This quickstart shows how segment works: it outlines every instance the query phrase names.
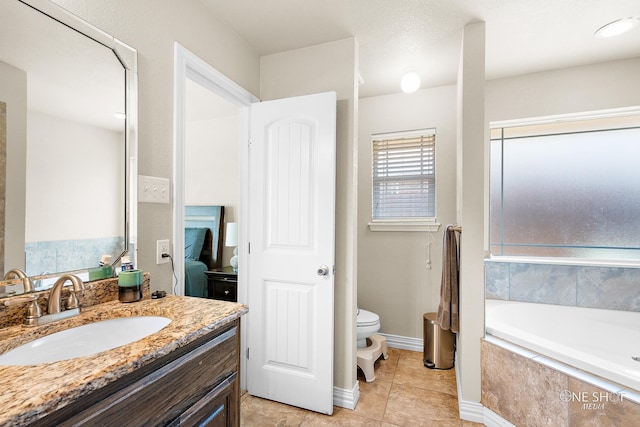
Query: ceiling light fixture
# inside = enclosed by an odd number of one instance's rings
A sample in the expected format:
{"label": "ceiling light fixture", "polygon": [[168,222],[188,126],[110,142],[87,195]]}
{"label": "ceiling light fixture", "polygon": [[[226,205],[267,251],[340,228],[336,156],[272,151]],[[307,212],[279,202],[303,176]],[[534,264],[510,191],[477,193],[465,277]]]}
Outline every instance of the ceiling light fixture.
{"label": "ceiling light fixture", "polygon": [[595,35],[599,37],[613,37],[625,33],[629,31],[640,24],[640,20],[635,17],[630,17],[628,18],[620,19],[609,23],[603,26],[596,30]]}
{"label": "ceiling light fixture", "polygon": [[413,72],[407,72],[403,77],[401,81],[401,88],[403,92],[407,93],[411,93],[415,92],[420,88],[421,80],[417,73]]}

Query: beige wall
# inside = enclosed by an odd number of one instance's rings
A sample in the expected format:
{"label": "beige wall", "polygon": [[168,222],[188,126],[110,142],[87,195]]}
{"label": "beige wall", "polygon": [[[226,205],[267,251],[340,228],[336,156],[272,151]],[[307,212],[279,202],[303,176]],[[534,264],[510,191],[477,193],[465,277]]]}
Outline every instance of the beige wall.
{"label": "beige wall", "polygon": [[6,138],[7,142],[6,151],[6,158],[11,160],[7,161],[4,177],[6,181],[4,241],[4,265],[6,269],[17,268],[25,269],[25,211],[26,177],[24,166],[26,162],[27,114],[27,77],[25,72],[0,61],[0,100],[6,103]]}
{"label": "beige wall", "polygon": [[[178,42],[254,95],[259,92],[259,58],[255,51],[225,25],[217,21],[216,17],[199,1],[141,0],[132,1],[126,0],[54,0],[59,4],[106,32],[137,49],[138,55],[139,147],[138,172],[142,175],[170,178],[173,186],[173,90],[174,42]],[[151,273],[153,288],[170,292],[172,287],[171,264],[155,265],[155,245],[157,239],[170,239],[173,234],[173,204],[169,204],[138,204],[138,262],[140,268]]]}
{"label": "beige wall", "polygon": [[[225,207],[224,218],[225,223],[238,221],[238,212],[240,188],[239,155],[239,115],[186,122],[185,134],[185,189],[184,193],[185,205],[221,205]],[[224,266],[230,265],[230,259],[233,255],[233,247],[223,246],[222,261]]]}
{"label": "beige wall", "polygon": [[632,106],[640,106],[640,57],[630,59],[530,74],[487,82],[487,94],[486,117],[489,122],[494,121],[591,111]]}
{"label": "beige wall", "polygon": [[[424,269],[426,233],[382,232],[370,232],[367,227],[371,211],[370,133],[435,126],[438,134],[437,170],[438,188],[437,211],[438,221],[444,224],[457,221],[455,212],[456,200],[460,192],[455,189],[456,170],[462,179],[463,173],[456,165],[456,148],[441,145],[444,136],[441,131],[447,129],[447,140],[457,138],[456,101],[456,86],[421,90],[411,95],[400,94],[360,99],[359,136],[358,292],[358,305],[381,314],[382,332],[415,338],[422,338],[421,313],[425,311],[436,311],[439,298],[442,230],[438,232],[431,252],[432,270]],[[640,58],[530,74],[485,82],[485,122],[624,107],[640,106]],[[467,329],[467,323],[471,324],[470,342],[461,346],[462,359],[467,362],[461,369],[463,388],[463,399],[477,402],[479,387],[479,331],[483,326],[483,270],[478,264],[482,262],[483,254],[477,251],[473,258],[466,254],[465,261],[473,260],[474,271],[465,274],[461,298],[467,299],[463,309],[463,334]],[[483,154],[477,153],[463,163],[464,172],[481,176],[476,169],[484,167]],[[484,206],[472,209],[466,215],[479,224]],[[486,184],[477,189],[479,195],[485,194]],[[475,235],[476,248],[484,237]],[[484,233],[485,226],[481,225],[475,232]],[[469,229],[462,237],[468,240],[471,234]],[[464,214],[461,223],[468,225]]]}
{"label": "beige wall", "polygon": [[[63,240],[76,240],[122,236],[124,228],[123,212],[125,212],[123,193],[125,178],[123,133],[85,124],[29,109],[27,129],[28,133],[26,180],[27,187],[25,237],[26,243]],[[85,207],[102,200],[113,200],[108,209],[86,209]],[[61,193],[68,200],[77,203],[76,208],[59,209],[54,207],[61,207]],[[61,165],[68,165],[69,158],[78,158],[70,171],[68,167],[55,167]],[[80,175],[91,179],[76,179]]]}
{"label": "beige wall", "polygon": [[[412,94],[398,94],[365,98],[359,100],[358,181],[358,306],[377,313],[381,320],[381,332],[405,337],[422,338],[423,313],[437,311],[440,287],[443,230],[447,223],[455,223],[456,99],[456,86],[420,90]],[[368,227],[371,217],[372,206],[371,197],[371,134],[410,130],[435,127],[436,131],[436,197],[437,221],[442,224],[438,232],[371,232]]]}
{"label": "beige wall", "polygon": [[261,57],[261,99],[267,100],[330,91],[336,91],[338,100],[337,115],[336,239],[335,309],[335,331],[334,386],[351,391],[356,382],[355,298],[357,278],[356,218],[357,208],[357,151],[356,140],[358,108],[357,83],[358,48],[355,39],[347,39],[311,47]]}
{"label": "beige wall", "polygon": [[458,110],[457,193],[457,221],[462,227],[462,235],[459,247],[460,258],[459,275],[459,303],[460,331],[457,336],[457,367],[460,379],[461,399],[473,402],[479,402],[481,389],[480,380],[480,340],[484,333],[484,269],[485,201],[488,188],[485,184],[485,170],[488,128],[485,118],[485,23],[468,24],[464,29],[458,80]]}

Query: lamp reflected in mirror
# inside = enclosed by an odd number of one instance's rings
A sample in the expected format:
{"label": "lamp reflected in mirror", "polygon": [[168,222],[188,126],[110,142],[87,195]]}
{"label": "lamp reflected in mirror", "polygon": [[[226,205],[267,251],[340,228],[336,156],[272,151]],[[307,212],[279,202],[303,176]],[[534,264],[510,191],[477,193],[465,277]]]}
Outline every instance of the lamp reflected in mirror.
{"label": "lamp reflected in mirror", "polygon": [[237,273],[238,269],[238,247],[237,249],[238,241],[238,223],[227,223],[225,233],[225,246],[230,247],[234,247],[233,254],[230,260],[230,264],[233,269],[233,271]]}

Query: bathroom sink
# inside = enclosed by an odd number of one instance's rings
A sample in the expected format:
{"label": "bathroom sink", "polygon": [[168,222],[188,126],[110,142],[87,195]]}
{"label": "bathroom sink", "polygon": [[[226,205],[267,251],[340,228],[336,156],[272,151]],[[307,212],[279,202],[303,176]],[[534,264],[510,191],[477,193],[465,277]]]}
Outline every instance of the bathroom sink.
{"label": "bathroom sink", "polygon": [[111,319],[88,324],[64,330],[29,342],[0,355],[0,365],[30,365],[53,362],[91,355],[137,341],[162,329],[172,321],[168,318],[157,316],[137,316]]}

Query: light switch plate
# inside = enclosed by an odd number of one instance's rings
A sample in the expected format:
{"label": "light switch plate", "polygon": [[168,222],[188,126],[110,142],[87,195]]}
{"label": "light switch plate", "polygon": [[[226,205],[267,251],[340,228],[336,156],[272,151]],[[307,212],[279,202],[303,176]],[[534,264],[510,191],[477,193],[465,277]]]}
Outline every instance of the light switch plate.
{"label": "light switch plate", "polygon": [[170,203],[170,182],[168,178],[163,178],[139,175],[138,178],[138,201],[144,203]]}

